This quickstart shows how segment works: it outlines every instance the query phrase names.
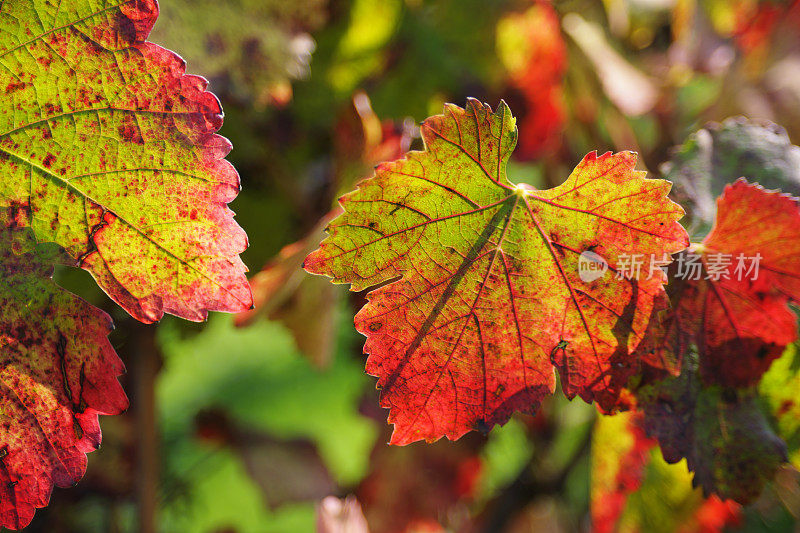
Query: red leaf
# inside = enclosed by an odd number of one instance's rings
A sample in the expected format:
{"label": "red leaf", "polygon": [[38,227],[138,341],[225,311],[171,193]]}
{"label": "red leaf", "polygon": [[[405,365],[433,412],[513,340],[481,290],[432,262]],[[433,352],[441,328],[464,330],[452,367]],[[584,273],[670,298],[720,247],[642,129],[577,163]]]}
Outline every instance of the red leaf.
{"label": "red leaf", "polygon": [[3,420],[0,433],[0,526],[17,529],[26,526],[32,519],[35,509],[46,506],[53,486],[71,487],[84,475],[87,462],[85,454],[98,448],[102,439],[97,414],[118,414],[127,407],[127,400],[117,378],[125,370],[107,338],[113,324],[106,314],[66,291],[60,289],[51,280],[53,269],[40,252],[34,250],[26,229],[14,228],[14,217],[0,216],[0,316],[0,410]]}
{"label": "red leaf", "polygon": [[[740,180],[726,188],[719,200],[716,222],[711,232],[695,251],[702,256],[702,277],[711,279],[677,280],[673,302],[675,310],[669,324],[667,338],[662,350],[674,352],[681,359],[694,344],[698,348],[701,375],[706,382],[732,387],[745,387],[756,383],[769,366],[797,336],[796,316],[786,304],[800,301],[800,210],[797,199]],[[731,259],[720,279],[714,280],[709,271],[725,257]],[[738,257],[743,257],[746,269],[756,264],[751,258],[759,257],[758,270],[737,272]]]}
{"label": "red leaf", "polygon": [[567,60],[567,50],[561,32],[558,15],[548,0],[536,1],[525,13],[508,15],[498,23],[497,34],[499,54],[509,72],[510,83],[524,95],[526,109],[520,122],[520,146],[517,156],[523,159],[531,159],[558,148],[565,118],[564,101],[562,82]]}

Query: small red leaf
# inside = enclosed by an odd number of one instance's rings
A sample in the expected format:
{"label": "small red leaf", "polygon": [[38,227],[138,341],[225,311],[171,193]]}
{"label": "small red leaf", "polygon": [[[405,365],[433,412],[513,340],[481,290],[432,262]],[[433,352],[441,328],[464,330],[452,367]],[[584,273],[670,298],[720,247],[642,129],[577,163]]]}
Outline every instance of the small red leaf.
{"label": "small red leaf", "polygon": [[0,428],[0,526],[16,529],[26,526],[31,520],[36,509],[47,505],[53,485],[67,487],[74,485],[84,474],[87,462],[85,454],[98,448],[102,439],[97,414],[118,414],[127,407],[127,400],[117,378],[125,369],[106,337],[112,328],[111,320],[106,314],[66,291],[60,289],[51,281],[53,267],[35,251],[26,229],[13,228],[13,218],[0,216],[0,328],[0,410],[2,417]]}
{"label": "small red leaf", "polygon": [[679,267],[672,296],[674,311],[668,320],[667,337],[661,349],[663,357],[681,359],[693,345],[698,349],[701,375],[706,382],[732,387],[744,387],[755,384],[770,365],[797,336],[796,316],[787,305],[791,302],[800,302],[800,210],[797,199],[740,180],[726,188],[718,203],[717,219],[711,232],[693,254],[699,256],[701,267],[693,279],[679,279],[688,275],[688,255],[681,256],[676,263]]}

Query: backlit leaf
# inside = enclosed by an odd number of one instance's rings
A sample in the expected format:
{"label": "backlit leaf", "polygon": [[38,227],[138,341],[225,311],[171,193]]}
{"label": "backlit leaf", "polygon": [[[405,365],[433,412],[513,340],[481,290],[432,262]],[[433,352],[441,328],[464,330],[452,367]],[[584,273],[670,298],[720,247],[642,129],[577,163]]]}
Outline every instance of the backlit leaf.
{"label": "backlit leaf", "polygon": [[[741,180],[727,187],[719,200],[716,221],[710,234],[691,252],[700,256],[701,268],[698,276],[690,272],[686,256],[679,258],[675,265],[683,265],[683,270],[676,270],[676,280],[671,294],[674,310],[667,326],[667,337],[660,350],[673,353],[663,357],[680,359],[694,346],[698,349],[701,375],[706,382],[732,387],[743,387],[755,384],[773,360],[782,354],[785,347],[797,338],[796,316],[788,306],[788,302],[800,302],[800,209],[797,199]],[[718,268],[718,280],[714,272]]]}
{"label": "backlit leaf", "polygon": [[51,279],[53,268],[44,251],[36,249],[26,227],[15,227],[22,221],[4,211],[0,217],[0,331],[0,485],[0,526],[19,530],[30,522],[36,509],[47,505],[53,486],[71,487],[84,475],[87,463],[86,454],[100,447],[101,436],[98,414],[118,414],[127,407],[127,400],[117,378],[125,369],[106,337],[113,327],[109,316],[72,294],[57,287]]}
{"label": "backlit leaf", "polygon": [[155,0],[129,0],[118,4],[109,0],[10,0],[0,3],[0,172],[0,206],[13,203],[30,207],[30,225],[37,240],[59,243],[94,276],[102,288],[134,317],[147,323],[160,319],[165,311],[192,320],[203,320],[209,310],[238,311],[251,307],[251,297],[238,254],[246,248],[247,238],[225,205],[239,192],[237,171],[224,159],[231,147],[227,140],[215,134],[222,123],[222,109],[203,78],[186,75],[184,63],[176,54],[145,41],[159,13]]}
{"label": "backlit leaf", "polygon": [[[391,443],[404,444],[422,439],[457,438],[472,429],[488,429],[507,420],[513,411],[533,412],[543,397],[555,389],[554,367],[559,370],[565,394],[606,403],[626,381],[636,364],[629,355],[642,338],[653,308],[663,304],[662,272],[636,279],[614,275],[625,256],[639,253],[646,262],[684,249],[689,238],[677,222],[683,211],[667,199],[669,182],[645,179],[644,174],[633,170],[637,157],[632,153],[587,155],[562,185],[544,192],[506,180],[506,163],[518,139],[514,118],[503,102],[496,111],[472,99],[465,110],[449,104],[442,115],[427,119],[421,128],[426,150],[378,167],[374,176],[340,200],[346,212],[330,224],[330,236],[305,261],[307,271],[326,275],[357,290],[385,284],[368,295],[369,302],[356,316],[356,328],[367,336],[367,372],[378,377],[382,405],[391,409],[388,421],[396,425]],[[579,275],[579,256],[586,251],[600,255],[610,265],[605,277],[584,282]]]}

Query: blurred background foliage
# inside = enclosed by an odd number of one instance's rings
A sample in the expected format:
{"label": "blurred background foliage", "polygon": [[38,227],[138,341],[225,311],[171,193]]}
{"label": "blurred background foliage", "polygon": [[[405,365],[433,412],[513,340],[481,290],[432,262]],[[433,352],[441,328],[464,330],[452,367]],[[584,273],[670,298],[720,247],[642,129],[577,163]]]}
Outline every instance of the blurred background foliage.
{"label": "blurred background foliage", "polygon": [[[791,348],[762,382],[763,397],[784,415],[773,421],[793,451],[792,460],[754,505],[745,507],[704,497],[691,483],[685,464],[667,465],[631,415],[598,418],[592,406],[557,395],[545,402],[536,418],[519,416],[485,436],[475,433],[457,441],[389,448],[386,414],[378,405],[373,379],[364,374],[361,340],[352,327],[352,315],[365,298],[302,273],[302,257],[319,242],[337,196],[371,173],[373,165],[420,146],[417,124],[449,102],[463,105],[468,95],[493,104],[505,98],[518,118],[521,139],[508,175],[542,188],[560,183],[584,154],[592,150],[636,150],[643,168],[655,173],[694,171],[663,165],[692,131],[735,115],[782,124],[770,149],[797,175],[795,143],[800,139],[800,2],[774,0],[234,0],[161,0],[162,14],[150,40],[183,54],[190,72],[208,77],[227,114],[222,132],[236,146],[229,158],[241,173],[243,190],[232,206],[252,243],[243,258],[252,271],[258,309],[238,317],[215,316],[201,326],[167,318],[156,327],[140,327],[109,303],[83,271],[59,270],[58,282],[112,313],[118,326],[111,339],[130,369],[124,380],[133,408],[125,415],[103,419],[103,450],[92,455],[87,476],[73,490],[55,492],[50,506],[36,514],[30,532],[290,532],[583,531],[591,529],[591,515],[612,514],[612,531],[797,531],[800,512],[799,360]],[[710,137],[724,133],[728,124],[710,127]],[[689,213],[702,223],[704,214],[700,208]]]}

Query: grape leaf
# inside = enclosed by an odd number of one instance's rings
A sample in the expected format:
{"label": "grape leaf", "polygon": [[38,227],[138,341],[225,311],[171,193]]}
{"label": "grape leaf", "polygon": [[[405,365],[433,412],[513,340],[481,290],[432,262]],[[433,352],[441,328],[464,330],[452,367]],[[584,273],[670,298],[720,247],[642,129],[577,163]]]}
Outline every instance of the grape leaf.
{"label": "grape leaf", "polygon": [[716,208],[714,199],[723,192],[724,187],[742,177],[752,180],[757,180],[766,188],[777,188],[796,195],[800,195],[800,148],[791,143],[784,129],[774,123],[749,121],[740,117],[726,119],[722,124],[712,123],[694,133],[676,150],[671,159],[662,169],[664,176],[675,183],[674,196],[688,211],[693,220],[700,223],[711,224],[714,219]]}
{"label": "grape leaf", "polygon": [[165,311],[191,320],[204,320],[208,310],[239,311],[251,307],[251,295],[238,254],[246,248],[248,240],[225,204],[237,195],[240,183],[235,169],[224,159],[231,147],[227,140],[215,134],[222,123],[222,109],[202,78],[186,75],[183,61],[174,53],[145,41],[159,13],[155,0],[131,0],[120,3],[103,0],[50,0],[46,1],[14,0],[0,3],[0,89],[4,95],[0,105],[0,206],[15,204],[30,206],[32,229],[37,240],[59,243],[92,274],[102,288],[134,317],[144,322],[157,321]]}
{"label": "grape leaf", "polygon": [[257,108],[271,102],[284,103],[284,99],[291,96],[291,80],[307,77],[314,41],[307,32],[319,29],[327,17],[327,0],[305,0],[290,2],[271,0],[237,0],[222,2],[211,0],[174,0],[163,3],[160,21],[153,31],[153,39],[181,51],[182,56],[191,64],[201,65],[216,87],[221,87],[227,93],[252,101]]}
{"label": "grape leaf", "polygon": [[113,327],[109,316],[72,294],[57,287],[52,280],[53,267],[48,252],[35,248],[20,211],[4,210],[0,215],[0,312],[0,410],[2,417],[0,428],[0,526],[16,529],[25,527],[31,520],[36,509],[47,505],[53,486],[66,487],[74,485],[84,474],[87,463],[86,454],[98,448],[101,438],[97,414],[118,414],[127,407],[127,399],[117,378],[125,369],[106,337]]}
{"label": "grape leaf", "polygon": [[420,439],[457,438],[472,429],[488,429],[507,420],[513,411],[533,412],[542,398],[555,390],[554,366],[559,370],[566,396],[600,401],[620,383],[624,384],[631,367],[629,355],[641,339],[654,306],[661,305],[663,277],[660,272],[645,279],[598,279],[584,282],[578,275],[578,255],[589,250],[604,258],[614,272],[625,254],[662,257],[685,248],[689,238],[677,221],[683,211],[666,198],[669,182],[645,179],[643,173],[634,171],[635,153],[587,155],[563,185],[543,192],[507,181],[504,169],[518,138],[514,119],[504,102],[495,111],[473,99],[465,110],[448,104],[444,114],[427,119],[421,128],[426,150],[377,167],[375,175],[340,200],[345,212],[329,225],[330,236],[305,261],[307,271],[326,275],[357,290],[383,284],[368,295],[369,302],[356,316],[356,328],[366,336],[367,372],[378,377],[382,406],[390,408],[389,421],[396,426],[390,442],[403,445]]}
{"label": "grape leaf", "polygon": [[[650,327],[647,341],[640,344],[654,349],[650,359],[675,361],[683,367],[679,376],[660,380],[643,378],[632,387],[636,405],[645,412],[645,429],[660,443],[665,459],[672,463],[686,457],[689,469],[695,472],[694,483],[709,492],[744,503],[754,500],[787,457],[787,445],[780,439],[762,407],[766,403],[783,434],[792,439],[792,424],[781,423],[781,412],[792,409],[784,394],[775,394],[776,384],[791,386],[792,374],[785,371],[771,374],[772,385],[764,388],[770,392],[765,403],[754,387],[772,363],[796,337],[796,317],[787,304],[798,301],[800,285],[800,210],[796,199],[740,180],[726,188],[718,203],[716,222],[705,240],[688,251],[698,257],[699,271],[692,273],[685,253],[671,267],[672,278],[668,289],[673,306],[662,327]],[[757,272],[737,273],[738,257],[759,257]],[[729,263],[719,259],[727,255]]]}
{"label": "grape leaf", "polygon": [[668,378],[652,386],[639,391],[640,405],[645,414],[644,426],[648,434],[658,440],[665,460],[672,464],[686,457],[688,468],[695,473],[692,484],[702,487],[705,494],[715,494],[744,504],[753,501],[760,493],[766,483],[772,479],[780,464],[787,460],[786,444],[775,434],[760,407],[754,390],[723,388],[718,385],[704,386],[698,375],[696,354],[692,353],[684,361],[684,370],[680,376]]}
{"label": "grape leaf", "polygon": [[[701,258],[702,268],[701,279],[677,279],[671,295],[674,311],[667,321],[667,337],[660,350],[674,353],[665,357],[679,360],[695,345],[699,353],[701,377],[708,383],[716,383],[730,387],[745,387],[757,383],[772,361],[783,353],[785,347],[797,338],[797,318],[788,306],[788,302],[800,302],[800,210],[797,199],[740,180],[726,188],[719,200],[716,220],[712,231],[694,251]],[[753,271],[738,271],[739,257],[743,258],[744,267]],[[721,267],[719,279],[714,279],[713,269]],[[687,264],[682,257],[675,265]],[[688,266],[684,266],[683,274],[688,275]]]}

